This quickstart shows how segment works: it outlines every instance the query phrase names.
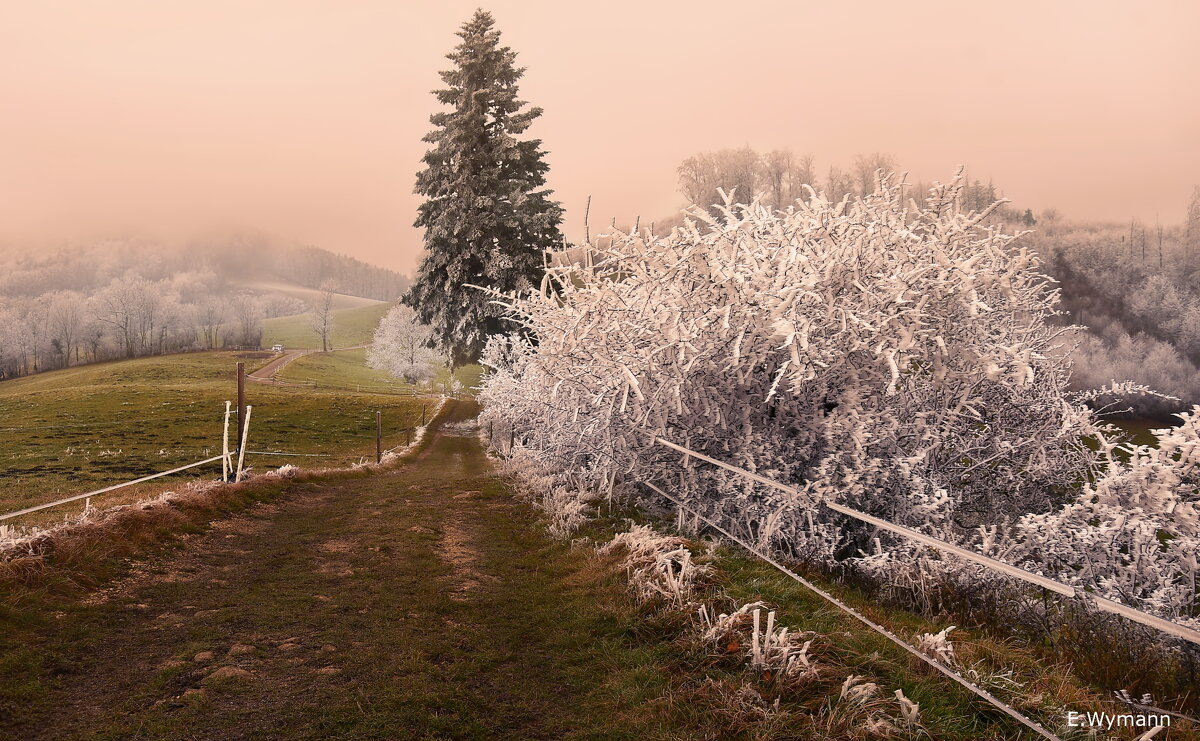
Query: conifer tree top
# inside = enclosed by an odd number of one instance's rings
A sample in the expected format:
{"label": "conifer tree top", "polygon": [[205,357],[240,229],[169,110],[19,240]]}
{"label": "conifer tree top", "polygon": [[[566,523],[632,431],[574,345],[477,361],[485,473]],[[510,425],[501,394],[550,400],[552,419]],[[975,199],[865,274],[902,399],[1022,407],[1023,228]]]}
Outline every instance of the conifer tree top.
{"label": "conifer tree top", "polygon": [[[517,98],[517,83],[524,74],[526,68],[515,66],[516,54],[510,47],[500,45],[500,32],[494,28],[495,22],[491,14],[480,9],[456,33],[463,41],[445,57],[455,64],[452,68],[438,73],[448,88],[434,91],[440,103],[454,107],[459,114],[473,111],[490,115],[489,125],[498,128],[502,127],[510,134],[521,134],[543,111],[535,106],[519,116],[515,116],[526,103]],[[440,126],[446,123],[446,113],[431,115],[431,122]]]}
{"label": "conifer tree top", "polygon": [[427,198],[419,207],[415,225],[423,229],[426,251],[415,282],[403,301],[418,311],[421,321],[432,324],[437,344],[459,363],[475,360],[488,336],[513,329],[485,294],[467,286],[480,286],[505,292],[524,292],[541,283],[544,251],[560,244],[561,208],[546,185],[547,166],[539,139],[520,137],[543,111],[518,99],[518,83],[526,70],[516,65],[516,52],[502,44],[491,15],[479,9],[456,33],[461,41],[447,57],[453,64],[439,75],[446,87],[432,91],[443,108],[429,117],[434,127],[423,139],[432,146],[423,158],[425,167],[418,173],[415,191]]}

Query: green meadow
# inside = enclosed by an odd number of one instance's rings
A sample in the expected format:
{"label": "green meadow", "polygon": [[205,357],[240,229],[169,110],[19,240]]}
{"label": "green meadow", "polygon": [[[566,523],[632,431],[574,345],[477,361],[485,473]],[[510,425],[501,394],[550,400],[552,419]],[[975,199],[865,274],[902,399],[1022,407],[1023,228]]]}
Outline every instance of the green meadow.
{"label": "green meadow", "polygon": [[[236,402],[236,362],[245,362],[249,372],[270,361],[271,353],[210,352],[137,359],[66,369],[0,383],[0,514],[122,482],[221,454],[225,401]],[[332,388],[288,387],[246,382],[247,401],[252,407],[248,450],[277,453],[273,455],[248,455],[245,463],[257,472],[290,463],[306,467],[343,466],[375,456],[375,412],[382,412],[385,448],[405,444],[405,428],[419,424],[423,406],[429,414],[438,401],[437,397],[356,392],[347,380]],[[122,502],[179,485],[179,478],[172,477],[104,495],[93,504]],[[9,520],[3,524],[46,524],[82,507],[82,502]],[[179,475],[184,479],[220,477],[219,461]],[[339,367],[349,373],[356,367],[351,360],[338,358],[335,368],[327,369],[325,379],[336,380]],[[357,350],[358,372],[367,373]]]}

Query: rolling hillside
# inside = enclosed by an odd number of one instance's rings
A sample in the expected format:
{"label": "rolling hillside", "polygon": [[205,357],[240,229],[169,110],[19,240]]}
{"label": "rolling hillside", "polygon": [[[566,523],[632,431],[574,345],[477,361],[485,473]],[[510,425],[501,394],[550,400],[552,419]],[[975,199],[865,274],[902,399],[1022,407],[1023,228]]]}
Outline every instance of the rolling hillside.
{"label": "rolling hillside", "polygon": [[[317,302],[322,294],[320,290],[292,282],[280,280],[259,280],[240,283],[239,285],[251,291],[267,295],[278,295],[293,298],[308,304],[313,304]],[[387,303],[376,299],[341,293],[334,293],[334,310],[340,310],[362,308]]]}
{"label": "rolling hillside", "polygon": [[[352,308],[345,308],[334,311],[334,327],[332,339],[334,348],[343,348],[359,346],[370,342],[376,326],[385,313],[391,308],[392,304],[383,302],[374,302]],[[275,344],[280,344],[289,349],[320,349],[320,338],[310,325],[310,316],[306,313],[263,320],[263,346],[268,348]]]}

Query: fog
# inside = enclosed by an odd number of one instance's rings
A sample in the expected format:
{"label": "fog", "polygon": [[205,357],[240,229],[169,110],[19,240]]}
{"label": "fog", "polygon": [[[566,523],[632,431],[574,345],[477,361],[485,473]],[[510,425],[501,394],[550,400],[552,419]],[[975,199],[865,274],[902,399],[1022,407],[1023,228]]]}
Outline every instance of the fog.
{"label": "fog", "polygon": [[[746,145],[813,153],[820,173],[860,152],[888,151],[918,178],[945,178],[961,163],[1025,207],[1055,207],[1071,218],[1178,222],[1200,174],[1200,96],[1194,78],[1200,67],[1200,6],[1193,3],[1008,2],[1002,5],[921,1],[905,3],[709,3],[611,3],[491,2],[486,7],[528,71],[521,94],[547,111],[531,130],[549,150],[550,182],[567,209],[566,235],[580,239],[583,203],[592,195],[592,223],[668,216],[682,204],[674,169],[695,152]],[[171,236],[216,227],[252,227],[402,270],[413,270],[421,248],[412,188],[444,59],[476,3],[320,2],[7,2],[0,11],[0,242],[25,250],[55,241],[129,229]]]}

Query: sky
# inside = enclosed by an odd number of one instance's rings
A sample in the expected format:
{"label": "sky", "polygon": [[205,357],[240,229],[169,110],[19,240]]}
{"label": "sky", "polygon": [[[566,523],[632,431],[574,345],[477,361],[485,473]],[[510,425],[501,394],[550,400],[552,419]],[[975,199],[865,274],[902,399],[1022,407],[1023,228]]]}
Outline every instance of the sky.
{"label": "sky", "polygon": [[[1200,173],[1200,4],[1191,0],[1139,2],[1098,0],[775,2],[669,2],[612,0],[599,4],[525,0],[484,4],[527,71],[520,94],[546,111],[530,130],[548,150],[549,183],[566,209],[565,235],[581,240],[583,207],[590,195],[592,225],[669,217],[683,205],[675,168],[691,154],[728,147],[783,148],[814,155],[818,171],[850,164],[855,154],[880,151],[894,155],[912,179],[947,180],[959,165],[996,184],[1021,207],[1057,208],[1066,218],[1179,222]],[[478,2],[258,0],[3,0],[0,4],[0,244],[33,251],[48,243],[119,233],[184,235],[215,227],[253,228],[411,273],[422,251],[413,188],[445,59]]]}

